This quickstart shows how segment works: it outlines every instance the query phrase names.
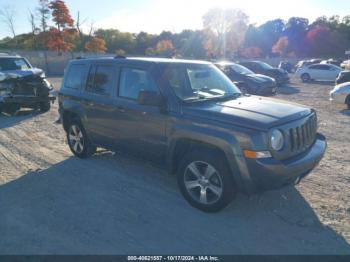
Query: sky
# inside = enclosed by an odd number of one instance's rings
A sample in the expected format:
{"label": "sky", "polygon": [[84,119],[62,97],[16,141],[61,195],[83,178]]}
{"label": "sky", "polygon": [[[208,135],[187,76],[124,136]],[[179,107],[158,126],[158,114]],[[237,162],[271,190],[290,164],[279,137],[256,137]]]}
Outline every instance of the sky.
{"label": "sky", "polygon": [[[281,18],[286,20],[290,17],[295,16],[308,18],[312,21],[316,18],[323,15],[330,16],[336,14],[342,16],[350,14],[350,6],[347,0],[256,0],[93,0],[67,0],[65,1],[71,12],[73,19],[75,19],[79,10],[82,18],[86,19],[85,30],[87,30],[89,23],[94,22],[94,28],[113,28],[125,31],[136,33],[144,31],[151,33],[159,33],[164,30],[171,31],[175,33],[187,29],[202,29],[202,17],[209,9],[214,7],[231,8],[237,8],[243,10],[249,17],[250,23],[261,24],[272,19]],[[30,31],[30,26],[28,20],[28,11],[36,8],[38,0],[0,0],[0,10],[7,6],[9,6],[15,10],[16,15],[15,19],[16,31],[17,34],[28,32]],[[10,34],[5,25],[0,21],[0,39]]]}

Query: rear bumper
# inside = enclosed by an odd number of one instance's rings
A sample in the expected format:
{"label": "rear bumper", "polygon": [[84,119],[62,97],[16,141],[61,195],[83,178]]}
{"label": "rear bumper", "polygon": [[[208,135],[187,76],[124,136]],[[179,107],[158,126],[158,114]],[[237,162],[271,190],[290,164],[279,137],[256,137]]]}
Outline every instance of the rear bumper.
{"label": "rear bumper", "polygon": [[305,152],[297,156],[287,160],[277,160],[273,158],[261,159],[248,159],[246,160],[251,179],[248,193],[255,193],[253,192],[275,189],[291,184],[298,183],[316,167],[321,160],[326,150],[327,146],[326,140],[324,136],[318,133],[315,143]]}

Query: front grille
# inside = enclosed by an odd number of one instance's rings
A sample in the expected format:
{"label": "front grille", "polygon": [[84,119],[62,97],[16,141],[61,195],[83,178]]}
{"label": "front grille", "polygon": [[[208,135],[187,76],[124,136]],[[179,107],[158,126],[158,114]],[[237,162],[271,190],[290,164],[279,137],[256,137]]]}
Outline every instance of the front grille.
{"label": "front grille", "polygon": [[299,126],[289,129],[290,145],[290,147],[291,153],[295,153],[300,152],[305,150],[309,147],[314,143],[317,131],[317,118],[315,114],[312,114],[306,122]]}

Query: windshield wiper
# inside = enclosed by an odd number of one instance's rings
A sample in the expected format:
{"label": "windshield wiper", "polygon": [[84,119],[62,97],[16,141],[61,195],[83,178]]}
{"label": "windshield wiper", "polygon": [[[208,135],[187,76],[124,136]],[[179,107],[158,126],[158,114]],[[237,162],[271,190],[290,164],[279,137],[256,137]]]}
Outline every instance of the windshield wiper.
{"label": "windshield wiper", "polygon": [[186,102],[193,102],[210,101],[223,101],[228,100],[235,99],[241,96],[243,94],[239,93],[235,93],[233,94],[223,95],[207,97],[208,96],[203,96],[191,97],[183,100]]}
{"label": "windshield wiper", "polygon": [[236,99],[242,96],[242,94],[240,93],[232,93],[234,94],[230,94],[218,97],[215,98],[216,101],[224,101],[229,100]]}

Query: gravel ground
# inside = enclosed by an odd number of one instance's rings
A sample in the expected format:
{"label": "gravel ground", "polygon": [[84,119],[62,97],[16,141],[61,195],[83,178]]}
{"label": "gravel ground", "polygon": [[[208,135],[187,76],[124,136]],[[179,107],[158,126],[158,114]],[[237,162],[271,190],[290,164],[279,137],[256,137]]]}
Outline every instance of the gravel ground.
{"label": "gravel ground", "polygon": [[[328,99],[331,84],[302,84],[296,79],[291,84],[281,89],[277,97],[313,107],[318,111],[321,132],[328,138],[329,148],[321,164],[297,187],[289,187],[249,197],[240,195],[228,208],[217,214],[205,214],[189,206],[178,191],[174,177],[143,161],[107,151],[101,151],[90,160],[79,160],[73,157],[68,148],[62,127],[53,123],[57,118],[57,103],[49,113],[41,114],[25,111],[14,117],[0,116],[0,254],[200,254],[350,254],[350,194],[349,190],[350,182],[350,112],[341,105],[331,105]],[[59,87],[60,79],[54,78],[52,82]]]}

